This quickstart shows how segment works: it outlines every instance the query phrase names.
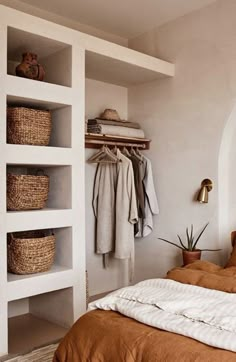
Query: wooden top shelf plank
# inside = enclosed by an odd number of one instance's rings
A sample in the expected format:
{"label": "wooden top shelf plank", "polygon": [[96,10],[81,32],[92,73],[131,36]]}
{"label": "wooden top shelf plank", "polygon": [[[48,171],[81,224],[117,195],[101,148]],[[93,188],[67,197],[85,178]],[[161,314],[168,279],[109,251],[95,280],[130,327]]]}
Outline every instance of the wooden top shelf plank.
{"label": "wooden top shelf plank", "polygon": [[151,140],[150,139],[142,138],[136,138],[126,137],[107,135],[98,134],[86,133],[85,136],[85,147],[88,148],[99,148],[103,145],[113,145],[131,147],[139,147],[143,149],[149,149]]}

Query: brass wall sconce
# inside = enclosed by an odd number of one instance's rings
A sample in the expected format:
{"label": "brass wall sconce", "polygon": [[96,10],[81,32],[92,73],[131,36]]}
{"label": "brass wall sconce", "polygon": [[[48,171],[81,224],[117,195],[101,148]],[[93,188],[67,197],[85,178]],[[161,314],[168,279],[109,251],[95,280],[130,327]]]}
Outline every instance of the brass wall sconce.
{"label": "brass wall sconce", "polygon": [[200,203],[208,203],[208,193],[212,190],[213,186],[213,182],[209,179],[204,179],[201,184],[201,188],[198,194],[197,199]]}

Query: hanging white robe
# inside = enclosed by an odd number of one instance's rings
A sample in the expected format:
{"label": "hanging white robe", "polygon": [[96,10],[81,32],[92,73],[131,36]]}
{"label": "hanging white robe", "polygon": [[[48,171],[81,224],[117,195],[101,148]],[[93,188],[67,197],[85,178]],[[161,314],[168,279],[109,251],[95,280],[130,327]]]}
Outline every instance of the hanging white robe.
{"label": "hanging white robe", "polygon": [[116,171],[115,173],[116,166],[113,164],[98,164],[96,172],[94,184],[93,201],[93,206],[94,214],[96,218],[96,253],[101,254],[105,254],[114,251],[115,247],[114,243],[115,241],[115,203],[116,181]]}
{"label": "hanging white robe", "polygon": [[116,225],[115,248],[115,257],[122,259],[126,259],[130,257],[130,252],[133,248],[134,240],[134,229],[133,225],[138,221],[138,217],[136,195],[134,181],[134,176],[133,171],[132,162],[126,157],[117,149],[117,157],[122,161],[117,164],[117,177],[116,200]]}
{"label": "hanging white robe", "polygon": [[128,259],[130,263],[129,266],[129,278],[131,282],[134,274],[134,224],[138,222],[138,215],[136,195],[134,181],[134,177],[132,163],[129,159],[122,154],[118,148],[117,153],[117,157],[122,161],[117,164],[117,177],[116,200],[116,218],[115,241],[115,252],[114,256],[119,259]]}

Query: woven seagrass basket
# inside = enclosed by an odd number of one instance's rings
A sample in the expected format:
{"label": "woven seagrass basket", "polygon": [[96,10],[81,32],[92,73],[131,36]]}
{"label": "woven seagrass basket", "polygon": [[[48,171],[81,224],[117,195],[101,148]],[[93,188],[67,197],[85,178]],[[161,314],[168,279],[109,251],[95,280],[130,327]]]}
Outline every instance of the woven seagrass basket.
{"label": "woven seagrass basket", "polygon": [[42,146],[46,146],[49,144],[51,132],[51,114],[49,111],[33,109],[24,107],[7,107],[7,142],[11,144],[37,145]]}
{"label": "woven seagrass basket", "polygon": [[49,177],[45,175],[20,175],[8,173],[7,178],[7,209],[12,211],[25,210],[41,209],[45,207],[48,198],[49,186]]}
{"label": "woven seagrass basket", "polygon": [[8,252],[7,256],[8,264],[8,271],[15,274],[31,274],[46,271],[50,269],[53,263],[55,254],[55,235],[49,235],[47,236],[45,232],[41,231],[29,231],[27,232],[19,232],[8,235],[8,243],[7,248]]}

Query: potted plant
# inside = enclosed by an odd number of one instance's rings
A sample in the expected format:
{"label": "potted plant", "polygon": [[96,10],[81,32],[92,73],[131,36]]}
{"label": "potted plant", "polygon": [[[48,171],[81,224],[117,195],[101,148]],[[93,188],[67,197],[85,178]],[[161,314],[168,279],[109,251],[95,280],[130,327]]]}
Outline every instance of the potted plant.
{"label": "potted plant", "polygon": [[186,265],[201,259],[201,252],[204,251],[218,251],[222,249],[199,249],[198,250],[197,245],[202,235],[207,227],[209,223],[207,223],[203,228],[197,237],[193,235],[193,225],[191,225],[191,230],[190,232],[188,228],[186,228],[186,243],[185,245],[181,238],[178,234],[177,236],[179,240],[179,244],[176,243],[162,238],[157,238],[168,243],[182,250],[183,260],[183,264]]}

